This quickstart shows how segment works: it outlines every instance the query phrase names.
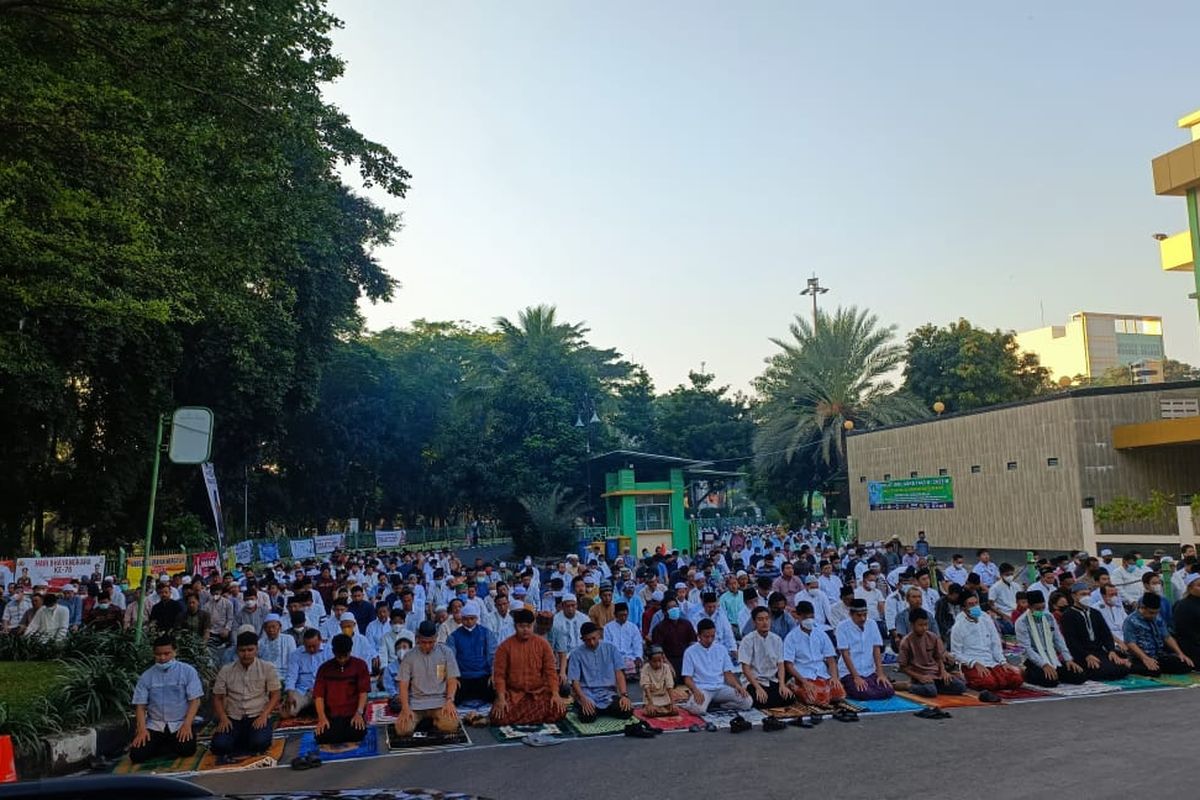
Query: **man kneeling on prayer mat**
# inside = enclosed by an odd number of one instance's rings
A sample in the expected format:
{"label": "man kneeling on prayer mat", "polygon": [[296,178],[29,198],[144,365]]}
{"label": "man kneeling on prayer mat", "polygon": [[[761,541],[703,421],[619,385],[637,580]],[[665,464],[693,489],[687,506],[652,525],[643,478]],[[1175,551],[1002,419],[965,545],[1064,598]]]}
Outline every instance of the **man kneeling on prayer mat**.
{"label": "man kneeling on prayer mat", "polygon": [[689,699],[680,704],[683,709],[697,715],[702,715],[708,711],[746,711],[752,707],[753,701],[734,673],[729,652],[716,643],[716,627],[712,619],[701,619],[697,625],[698,640],[689,646],[684,652],[682,673],[684,682],[689,691]]}
{"label": "man kneeling on prayer mat", "polygon": [[1046,597],[1040,590],[1031,590],[1026,593],[1029,610],[1018,619],[1015,626],[1017,638],[1026,655],[1025,680],[1034,685],[1053,688],[1062,683],[1079,685],[1087,681],[1087,676],[1082,667],[1074,661],[1053,615],[1046,610]]}
{"label": "man kneeling on prayer mat", "polygon": [[395,732],[401,736],[411,736],[420,721],[430,718],[434,727],[438,732],[447,734],[457,732],[459,724],[454,700],[459,684],[459,670],[451,647],[437,642],[438,630],[432,621],[424,621],[418,627],[416,648],[404,658],[398,671],[398,698],[400,710],[394,725]]}
{"label": "man kneeling on prayer mat", "polygon": [[352,655],[354,640],[346,634],[336,634],[331,643],[333,657],[318,669],[312,693],[317,716],[316,741],[320,744],[344,744],[361,742],[368,731],[364,715],[370,684],[370,675],[365,661]]}
{"label": "man kneeling on prayer mat", "polygon": [[639,679],[643,694],[644,704],[642,712],[645,716],[655,717],[678,716],[676,704],[687,699],[689,692],[685,687],[676,687],[676,675],[662,648],[657,645],[651,645],[648,649],[649,660],[642,667]]}
{"label": "man kneeling on prayer mat", "polygon": [[191,665],[177,660],[175,640],[167,634],[153,640],[154,663],[139,678],[131,700],[135,708],[136,726],[129,753],[130,761],[136,764],[162,756],[181,758],[195,755],[197,744],[193,731],[193,722],[204,695],[203,687],[196,669]]}
{"label": "man kneeling on prayer mat", "polygon": [[836,630],[837,649],[839,653],[839,676],[848,697],[857,700],[879,700],[894,696],[894,689],[885,675],[882,660],[882,639],[877,624],[869,621],[866,601],[862,598],[854,598],[849,605],[850,617],[839,624]]}
{"label": "man kneeling on prayer mat", "polygon": [[580,631],[582,643],[573,650],[568,658],[567,675],[571,683],[571,691],[577,705],[579,718],[585,722],[592,722],[600,715],[628,719],[632,714],[632,705],[628,695],[622,660],[616,646],[603,640],[601,627],[590,621],[583,624]]}
{"label": "man kneeling on prayer mat", "polygon": [[738,648],[738,659],[755,707],[766,708],[786,706],[793,700],[793,694],[786,684],[786,670],[783,657],[783,642],[779,635],[771,630],[772,616],[769,609],[759,605],[752,613],[753,630],[743,637]]}
{"label": "man kneeling on prayer mat", "polygon": [[1132,671],[1136,674],[1151,677],[1158,677],[1162,674],[1182,674],[1195,669],[1195,663],[1180,648],[1174,637],[1170,635],[1159,613],[1162,601],[1159,595],[1147,592],[1140,600],[1137,610],[1128,616],[1124,624],[1125,644],[1132,657]]}
{"label": "man kneeling on prayer mat", "polygon": [[961,606],[950,632],[950,653],[963,668],[963,676],[968,687],[980,691],[980,699],[986,702],[999,702],[1000,698],[995,691],[1020,689],[1024,681],[1023,673],[1005,660],[1001,637],[995,625],[981,607],[978,593],[964,592],[960,600]]}
{"label": "man kneeling on prayer mat", "polygon": [[1076,583],[1071,589],[1072,605],[1064,611],[1060,624],[1064,639],[1075,661],[1082,666],[1087,679],[1101,681],[1118,680],[1125,677],[1130,671],[1130,662],[1118,650],[1111,632],[1103,616],[1088,604],[1092,588],[1085,583]]}
{"label": "man kneeling on prayer mat", "polygon": [[264,752],[269,748],[272,737],[271,717],[279,703],[281,692],[281,682],[273,664],[258,658],[258,634],[244,630],[236,636],[236,661],[222,667],[217,676],[212,689],[214,714],[217,721],[217,727],[210,743],[210,751],[223,761],[227,761],[237,754],[256,754]]}
{"label": "man kneeling on prayer mat", "polygon": [[534,634],[535,615],[530,609],[521,608],[512,612],[516,633],[503,641],[496,650],[493,667],[493,684],[496,694],[490,714],[490,722],[494,725],[542,724],[559,721],[566,715],[567,699],[560,696],[556,657],[547,640]]}
{"label": "man kneeling on prayer mat", "polygon": [[961,678],[951,675],[947,669],[948,656],[940,637],[930,631],[930,615],[922,608],[913,608],[906,611],[911,631],[900,641],[898,657],[900,670],[912,679],[911,692],[924,697],[935,697],[940,694],[959,695],[964,693],[966,686]]}
{"label": "man kneeling on prayer mat", "polygon": [[840,681],[833,678],[837,673],[837,655],[830,637],[816,624],[814,603],[802,599],[795,605],[799,623],[784,640],[783,657],[787,671],[792,679],[791,687],[800,702],[810,705],[829,706],[832,702],[845,699],[845,690]]}

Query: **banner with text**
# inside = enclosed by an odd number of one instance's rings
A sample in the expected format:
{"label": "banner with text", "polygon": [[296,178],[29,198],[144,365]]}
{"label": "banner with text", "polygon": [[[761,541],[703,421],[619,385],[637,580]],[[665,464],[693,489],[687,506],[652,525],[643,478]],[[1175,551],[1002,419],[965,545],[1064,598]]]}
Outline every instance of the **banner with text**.
{"label": "banner with text", "polygon": [[376,546],[382,548],[389,548],[401,546],[405,543],[405,530],[392,530],[388,531],[375,531]]}
{"label": "banner with text", "polygon": [[314,549],[317,554],[326,554],[343,547],[343,542],[344,538],[343,534],[329,534],[327,535],[313,537]]}
{"label": "banner with text", "polygon": [[869,510],[954,509],[953,485],[951,476],[939,476],[937,477],[922,477],[898,480],[867,482]]}
{"label": "banner with text", "polygon": [[293,559],[302,559],[311,558],[315,556],[314,544],[312,539],[302,539],[298,540],[290,540],[289,543],[291,555]]}
{"label": "banner with text", "polygon": [[[164,554],[151,554],[150,561],[150,572],[153,577],[163,574],[172,575],[187,571],[187,558],[185,553],[166,553]],[[143,571],[143,556],[134,555],[127,560],[126,579],[131,587],[141,586]]]}
{"label": "banner with text", "polygon": [[245,564],[253,561],[253,543],[248,540],[237,542],[234,546],[233,550],[236,562]]}
{"label": "banner with text", "polygon": [[225,526],[214,466],[211,462],[206,462],[201,465],[202,473],[214,518],[217,537],[218,548],[222,548],[225,537]]}
{"label": "banner with text", "polygon": [[104,575],[105,556],[101,555],[95,556],[81,556],[19,558],[16,565],[17,579],[28,577],[34,585],[45,585],[55,589],[60,588],[71,580],[97,573]]}
{"label": "banner with text", "polygon": [[273,542],[262,542],[257,545],[260,562],[274,562],[279,560],[279,548],[277,543]]}
{"label": "banner with text", "polygon": [[193,554],[192,558],[193,564],[192,568],[193,572],[202,576],[207,576],[211,570],[215,570],[219,568],[219,555],[217,551],[209,551]]}

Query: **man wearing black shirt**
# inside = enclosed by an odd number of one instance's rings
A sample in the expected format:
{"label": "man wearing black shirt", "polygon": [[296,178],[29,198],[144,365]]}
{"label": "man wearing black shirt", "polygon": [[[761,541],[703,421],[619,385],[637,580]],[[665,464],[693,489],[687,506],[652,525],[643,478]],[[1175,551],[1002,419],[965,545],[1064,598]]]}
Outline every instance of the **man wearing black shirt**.
{"label": "man wearing black shirt", "polygon": [[1110,629],[1100,613],[1086,604],[1092,589],[1085,583],[1076,583],[1071,590],[1072,605],[1064,611],[1060,624],[1062,634],[1074,661],[1082,666],[1088,679],[1100,681],[1119,680],[1130,672],[1130,662],[1117,649]]}

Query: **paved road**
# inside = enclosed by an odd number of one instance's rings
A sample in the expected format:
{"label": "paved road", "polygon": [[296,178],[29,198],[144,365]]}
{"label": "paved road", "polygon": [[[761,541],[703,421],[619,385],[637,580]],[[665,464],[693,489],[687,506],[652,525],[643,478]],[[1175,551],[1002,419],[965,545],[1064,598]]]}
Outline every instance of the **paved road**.
{"label": "paved road", "polygon": [[1193,796],[1195,780],[1195,718],[1200,706],[1200,690],[1187,689],[955,710],[951,720],[925,721],[906,714],[865,717],[857,724],[828,721],[813,730],[790,729],[772,733],[671,733],[650,741],[616,737],[571,740],[550,749],[518,745],[480,747],[453,753],[423,753],[324,766],[317,770],[298,772],[283,769],[195,779],[216,791],[257,792],[323,788],[424,787],[471,792],[503,800],[570,796],[574,800],[610,800],[615,797],[654,797],[658,800],[709,797],[791,800],[814,789],[837,800],[896,798],[1037,798],[1065,794],[1093,799],[1147,797],[1166,792],[1179,797]]}

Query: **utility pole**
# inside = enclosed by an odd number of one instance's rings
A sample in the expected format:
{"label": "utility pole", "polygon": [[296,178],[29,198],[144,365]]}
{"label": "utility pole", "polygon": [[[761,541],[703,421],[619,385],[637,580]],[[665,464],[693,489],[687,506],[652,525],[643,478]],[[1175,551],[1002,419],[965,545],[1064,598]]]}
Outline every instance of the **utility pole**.
{"label": "utility pole", "polygon": [[808,278],[806,288],[799,293],[803,296],[811,294],[812,300],[812,308],[813,330],[815,334],[818,323],[818,305],[817,301],[818,295],[826,293],[830,290],[826,287],[820,286],[819,280],[814,272],[812,277]]}

